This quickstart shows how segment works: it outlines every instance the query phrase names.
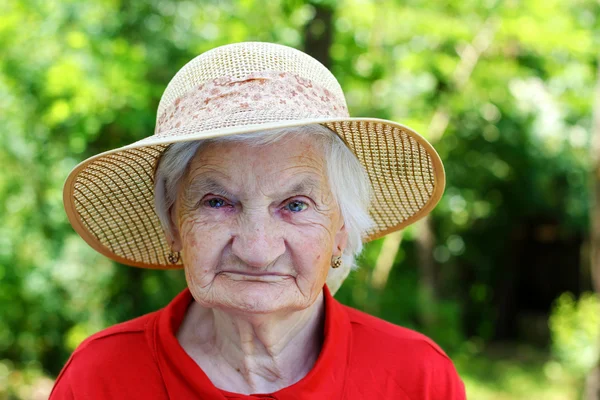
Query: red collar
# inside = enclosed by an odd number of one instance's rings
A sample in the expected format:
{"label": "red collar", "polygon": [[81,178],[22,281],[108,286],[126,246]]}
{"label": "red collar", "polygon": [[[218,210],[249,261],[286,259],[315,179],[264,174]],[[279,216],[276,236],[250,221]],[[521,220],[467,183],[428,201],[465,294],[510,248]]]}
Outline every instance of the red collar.
{"label": "red collar", "polygon": [[183,349],[176,338],[176,333],[183,320],[188,307],[193,300],[188,288],[180,293],[160,313],[152,333],[153,346],[156,351],[159,366],[170,399],[192,398],[211,399],[234,399],[244,400],[261,398],[286,400],[315,399],[335,400],[341,398],[344,387],[351,343],[351,326],[345,310],[331,295],[326,285],[323,290],[324,294],[325,308],[324,341],[319,357],[311,371],[297,383],[270,394],[245,395],[226,392],[215,387],[203,371]]}

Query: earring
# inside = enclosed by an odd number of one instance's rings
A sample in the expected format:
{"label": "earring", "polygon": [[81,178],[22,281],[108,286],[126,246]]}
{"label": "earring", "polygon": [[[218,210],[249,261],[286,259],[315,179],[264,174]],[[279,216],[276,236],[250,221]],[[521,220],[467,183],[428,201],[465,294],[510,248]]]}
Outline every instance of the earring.
{"label": "earring", "polygon": [[179,262],[180,258],[180,252],[176,252],[170,251],[167,257],[169,263],[173,264],[177,264]]}
{"label": "earring", "polygon": [[331,264],[332,268],[339,268],[342,264],[342,258],[339,256],[334,256],[333,258],[332,256]]}

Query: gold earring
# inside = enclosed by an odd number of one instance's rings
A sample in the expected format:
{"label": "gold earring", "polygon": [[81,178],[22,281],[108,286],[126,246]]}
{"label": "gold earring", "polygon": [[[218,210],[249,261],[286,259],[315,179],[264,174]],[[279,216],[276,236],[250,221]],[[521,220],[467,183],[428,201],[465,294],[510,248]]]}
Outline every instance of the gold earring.
{"label": "gold earring", "polygon": [[168,261],[172,264],[176,264],[179,262],[180,258],[180,252],[175,252],[171,251],[168,255],[167,257]]}
{"label": "gold earring", "polygon": [[331,264],[332,268],[339,268],[342,264],[342,258],[339,256],[334,256],[333,258],[332,256]]}

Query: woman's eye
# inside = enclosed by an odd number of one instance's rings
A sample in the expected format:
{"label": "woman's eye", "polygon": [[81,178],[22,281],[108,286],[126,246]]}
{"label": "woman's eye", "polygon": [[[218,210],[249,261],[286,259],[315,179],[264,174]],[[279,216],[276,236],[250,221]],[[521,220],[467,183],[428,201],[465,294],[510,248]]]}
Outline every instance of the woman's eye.
{"label": "woman's eye", "polygon": [[290,211],[295,212],[299,212],[305,210],[308,206],[305,202],[299,201],[292,201],[286,205],[286,208]]}
{"label": "woman's eye", "polygon": [[213,198],[208,200],[207,201],[206,203],[209,207],[214,208],[220,208],[224,206],[225,206],[225,201],[222,199],[217,198]]}

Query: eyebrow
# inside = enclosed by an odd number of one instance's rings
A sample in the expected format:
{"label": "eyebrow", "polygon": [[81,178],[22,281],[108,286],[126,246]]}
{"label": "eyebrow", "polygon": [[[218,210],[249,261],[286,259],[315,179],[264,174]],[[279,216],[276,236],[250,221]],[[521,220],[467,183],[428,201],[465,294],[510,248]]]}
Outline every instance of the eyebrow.
{"label": "eyebrow", "polygon": [[[218,181],[210,177],[202,178],[199,177],[192,180],[186,190],[186,193],[195,195],[210,193],[228,198],[233,198],[237,197],[233,194]],[[319,193],[321,190],[321,181],[309,176],[307,176],[289,189],[278,195],[285,197],[290,197],[298,194],[315,192]]]}
{"label": "eyebrow", "polygon": [[187,189],[186,188],[186,193],[196,193],[194,194],[203,193],[210,193],[228,198],[234,196],[226,188],[217,181],[211,178],[196,178],[191,181]]}
{"label": "eyebrow", "polygon": [[284,192],[284,196],[287,197],[293,196],[293,195],[302,193],[319,192],[321,191],[321,181],[317,180],[312,177],[306,177],[288,190]]}

